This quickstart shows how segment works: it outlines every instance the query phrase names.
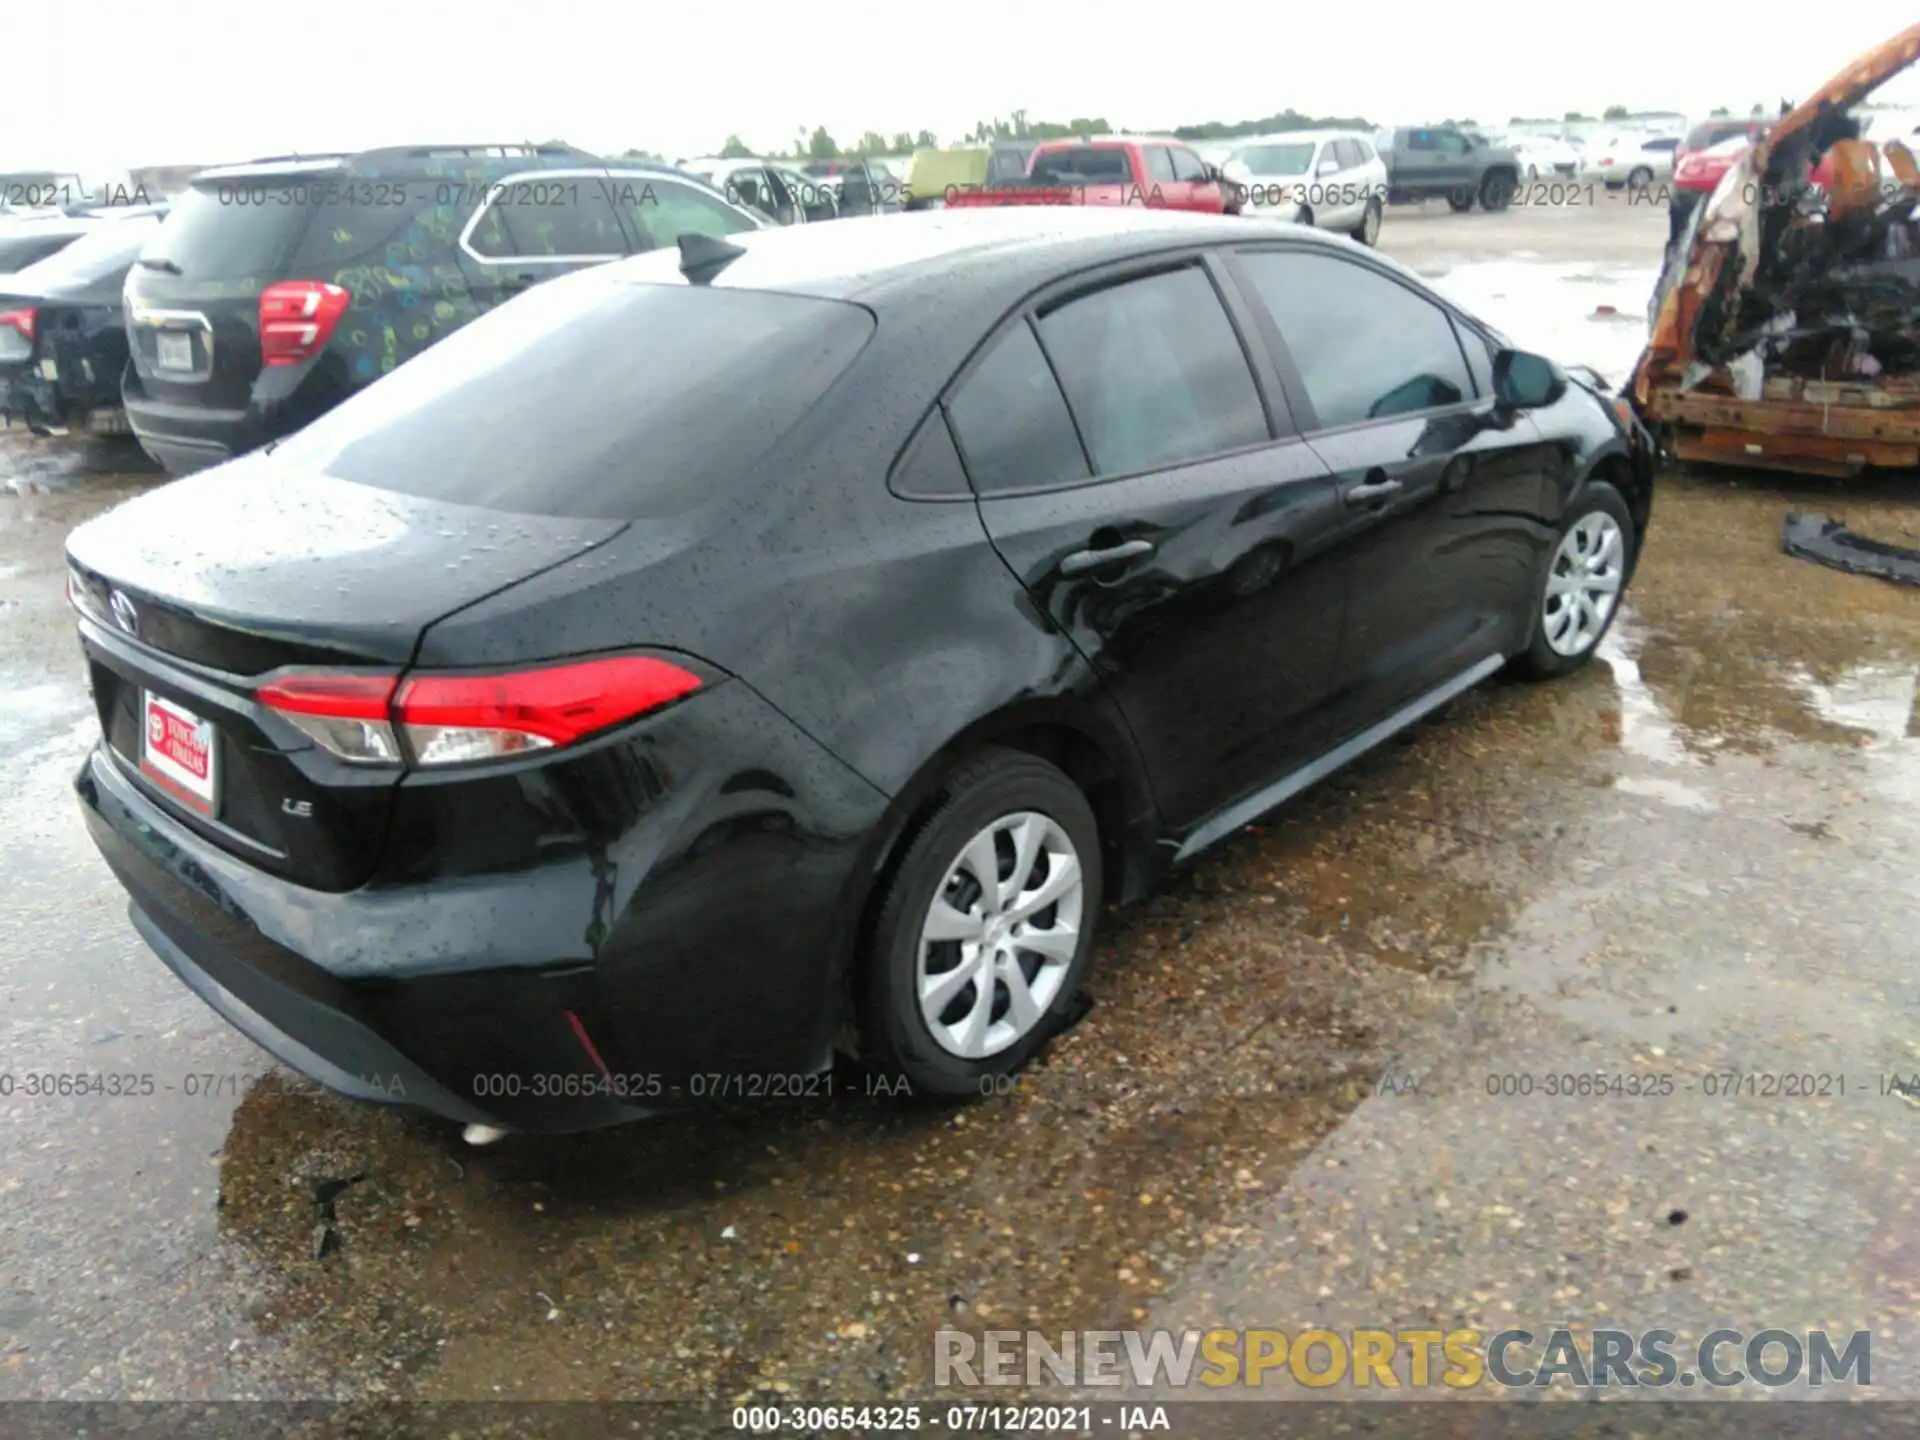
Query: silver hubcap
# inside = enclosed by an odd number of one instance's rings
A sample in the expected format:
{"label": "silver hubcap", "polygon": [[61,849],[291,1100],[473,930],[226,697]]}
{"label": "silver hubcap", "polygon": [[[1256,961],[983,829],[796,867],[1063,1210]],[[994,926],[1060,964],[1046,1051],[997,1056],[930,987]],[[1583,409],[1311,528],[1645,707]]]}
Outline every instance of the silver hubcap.
{"label": "silver hubcap", "polygon": [[916,983],[921,1014],[933,1038],[946,1052],[970,1061],[987,1058],[1008,1049],[1032,1031],[1058,997],[1080,944],[1085,890],[1081,862],[1070,839],[1056,821],[1033,811],[1003,816],[975,835],[950,867],[927,914],[919,948]]}
{"label": "silver hubcap", "polygon": [[1623,584],[1624,538],[1619,524],[1607,513],[1598,511],[1583,516],[1562,538],[1549,569],[1543,607],[1543,630],[1550,648],[1562,656],[1580,655],[1595,644],[1614,610]]}
{"label": "silver hubcap", "polygon": [[1370,246],[1376,241],[1380,223],[1380,214],[1378,210],[1369,205],[1363,220],[1363,235],[1366,244]]}

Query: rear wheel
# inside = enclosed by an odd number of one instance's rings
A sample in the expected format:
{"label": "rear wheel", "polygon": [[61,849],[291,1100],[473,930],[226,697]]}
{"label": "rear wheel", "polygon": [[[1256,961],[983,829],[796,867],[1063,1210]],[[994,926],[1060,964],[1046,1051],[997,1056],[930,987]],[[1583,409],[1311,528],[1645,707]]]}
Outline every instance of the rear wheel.
{"label": "rear wheel", "polygon": [[1377,243],[1382,217],[1382,206],[1380,200],[1376,197],[1368,200],[1361,222],[1350,235],[1359,243],[1372,249]]}
{"label": "rear wheel", "polygon": [[1489,212],[1503,212],[1511,202],[1516,187],[1514,177],[1506,171],[1495,171],[1485,176],[1481,182],[1479,197],[1482,208]]}
{"label": "rear wheel", "polygon": [[1636,543],[1634,523],[1623,496],[1609,483],[1592,481],[1575,500],[1563,522],[1538,590],[1530,645],[1515,661],[1520,673],[1536,679],[1557,678],[1577,670],[1588,661],[1615,619],[1632,567]]}
{"label": "rear wheel", "polygon": [[1086,970],[1101,902],[1102,866],[1097,823],[1085,795],[1062,771],[1033,755],[993,748],[966,763],[947,780],[907,842],[885,884],[868,941],[860,1000],[864,1039],[872,1057],[904,1076],[915,1090],[947,1099],[980,1094],[986,1080],[1018,1070],[1068,1016]]}

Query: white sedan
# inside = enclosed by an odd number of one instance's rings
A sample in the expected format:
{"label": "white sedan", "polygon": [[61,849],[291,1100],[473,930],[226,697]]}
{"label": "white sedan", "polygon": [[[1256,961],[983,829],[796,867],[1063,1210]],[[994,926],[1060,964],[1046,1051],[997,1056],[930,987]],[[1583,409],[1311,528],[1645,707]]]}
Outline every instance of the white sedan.
{"label": "white sedan", "polygon": [[1527,180],[1574,180],[1579,176],[1582,166],[1581,152],[1563,141],[1543,136],[1511,136],[1506,143],[1518,162],[1522,177]]}
{"label": "white sedan", "polygon": [[1672,179],[1679,137],[1665,136],[1625,135],[1613,137],[1600,144],[1588,147],[1588,176],[1611,186],[1624,185],[1633,191]]}

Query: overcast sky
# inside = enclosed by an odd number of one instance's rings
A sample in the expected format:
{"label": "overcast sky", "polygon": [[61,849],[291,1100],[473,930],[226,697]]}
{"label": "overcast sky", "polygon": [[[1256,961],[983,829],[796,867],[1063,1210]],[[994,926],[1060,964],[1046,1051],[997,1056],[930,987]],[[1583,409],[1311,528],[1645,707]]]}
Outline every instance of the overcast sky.
{"label": "overcast sky", "polygon": [[[266,154],[390,143],[561,139],[595,150],[649,149],[677,158],[712,152],[735,130],[758,148],[786,147],[799,127],[823,124],[845,145],[866,129],[960,135],[977,120],[1024,108],[1032,118],[1100,117],[1136,129],[1263,116],[1285,108],[1406,123],[1452,115],[1497,125],[1516,114],[1597,113],[1609,103],[1690,113],[1797,98],[1913,19],[1910,4],[1882,0],[1809,6],[1786,0],[1614,0],[1539,5],[1239,0],[1193,6],[1027,3],[907,4],[601,3],[513,0],[12,0],[0,25],[9,62],[1,101],[0,168],[116,169],[135,164],[211,163]],[[1907,75],[1899,99],[1920,102],[1920,84]]]}

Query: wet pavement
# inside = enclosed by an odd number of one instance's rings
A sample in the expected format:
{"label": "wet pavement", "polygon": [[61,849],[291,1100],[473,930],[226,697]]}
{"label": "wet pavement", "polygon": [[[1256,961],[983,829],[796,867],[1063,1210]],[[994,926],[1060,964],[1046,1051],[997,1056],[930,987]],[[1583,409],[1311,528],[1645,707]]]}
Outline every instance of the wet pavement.
{"label": "wet pavement", "polygon": [[[1108,915],[1089,1016],[1006,1094],[954,1111],[871,1094],[850,1074],[832,1099],[664,1120],[597,1135],[466,1149],[445,1126],[336,1100],[275,1066],[177,985],[126,925],[121,894],[87,842],[67,786],[94,727],[61,591],[60,542],[71,525],[156,481],[99,450],[0,437],[0,849],[7,953],[0,974],[0,1212],[0,1398],[786,1398],[851,1403],[925,1390],[934,1329],[1505,1326],[1872,1329],[1876,1393],[1918,1398],[1915,1109],[1885,1083],[1919,1071],[1920,595],[1781,555],[1783,512],[1829,508],[1869,534],[1920,544],[1920,479],[1806,483],[1758,475],[1664,477],[1641,574],[1601,661],[1559,685],[1492,684],[1201,859],[1140,904]],[[1643,303],[1665,217],[1621,208],[1607,214],[1388,215],[1383,244],[1526,343],[1623,373],[1640,333],[1593,313]],[[27,1076],[82,1072],[133,1077],[131,1095],[29,1096]],[[1549,1097],[1550,1075],[1642,1076],[1641,1093]],[[1816,1076],[1809,1098],[1729,1076]]]}

